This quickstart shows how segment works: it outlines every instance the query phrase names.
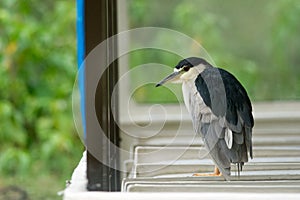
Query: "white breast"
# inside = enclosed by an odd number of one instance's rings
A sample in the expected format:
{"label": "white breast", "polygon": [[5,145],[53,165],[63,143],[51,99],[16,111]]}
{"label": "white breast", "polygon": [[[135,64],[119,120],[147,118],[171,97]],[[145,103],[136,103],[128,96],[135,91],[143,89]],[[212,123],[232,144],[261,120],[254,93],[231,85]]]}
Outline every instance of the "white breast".
{"label": "white breast", "polygon": [[206,106],[195,85],[195,79],[187,81],[184,81],[182,85],[182,90],[183,94],[184,102],[189,113],[192,118],[194,128],[196,132],[199,132],[200,124],[201,123],[208,123],[217,118],[212,112],[210,108]]}

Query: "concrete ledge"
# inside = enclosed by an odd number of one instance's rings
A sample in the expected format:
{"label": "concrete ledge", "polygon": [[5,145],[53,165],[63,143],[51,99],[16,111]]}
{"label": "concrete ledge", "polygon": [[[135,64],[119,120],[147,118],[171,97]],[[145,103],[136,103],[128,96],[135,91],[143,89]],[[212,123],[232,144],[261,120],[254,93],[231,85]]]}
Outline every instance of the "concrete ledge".
{"label": "concrete ledge", "polygon": [[[71,183],[64,192],[63,200],[121,200],[141,200],[139,199],[148,200],[158,199],[163,200],[180,200],[184,199],[191,200],[199,200],[199,198],[203,200],[213,200],[217,199],[228,200],[240,199],[247,200],[257,199],[288,200],[300,199],[300,194],[299,181],[293,181],[289,182],[283,181],[276,182],[277,184],[270,186],[271,181],[257,182],[251,181],[249,187],[243,187],[247,182],[243,181],[233,182],[225,182],[223,181],[219,182],[197,178],[193,180],[189,179],[189,184],[192,185],[189,190],[185,190],[185,192],[162,192],[167,190],[162,190],[159,192],[149,192],[150,185],[144,185],[140,183],[147,183],[147,179],[136,179],[134,180],[136,188],[141,187],[146,191],[142,192],[88,192],[86,189],[86,158],[84,154],[79,164],[72,175]],[[127,181],[130,191],[134,191],[134,187],[129,184],[130,180]],[[229,188],[232,192],[224,191],[224,187]],[[166,186],[173,189],[177,188],[167,184]],[[255,192],[255,189],[258,189],[262,192]],[[225,183],[228,186],[221,186]],[[279,189],[284,187],[284,191]],[[181,181],[178,179],[177,183]],[[202,188],[201,191],[198,189]],[[239,188],[244,188],[240,190]]]}
{"label": "concrete ledge", "polygon": [[[267,103],[254,103],[255,126],[253,135],[254,151],[254,159],[245,165],[243,173],[239,179],[226,182],[220,177],[215,178],[191,177],[192,172],[198,168],[198,172],[207,171],[214,167],[209,160],[201,163],[197,154],[197,148],[202,145],[201,139],[194,135],[190,119],[185,109],[181,114],[179,105],[168,105],[164,107],[168,113],[164,127],[157,135],[152,135],[151,128],[142,133],[136,126],[132,126],[132,122],[122,118],[122,124],[130,134],[142,134],[143,138],[130,138],[123,134],[122,138],[124,142],[122,148],[126,148],[132,152],[132,157],[122,159],[127,160],[127,169],[135,168],[134,172],[140,175],[134,178],[126,177],[123,182],[123,192],[87,192],[86,187],[86,159],[84,154],[81,161],[73,173],[71,183],[64,192],[64,199],[68,200],[121,199],[161,199],[170,199],[175,200],[180,199],[241,199],[245,200],[257,198],[262,199],[300,199],[300,156],[300,102],[267,102]],[[161,170],[140,176],[142,172],[151,170],[161,166],[169,158],[173,159],[175,151],[178,146],[186,147],[188,143],[189,148],[188,152],[183,152],[182,156],[183,160],[179,160]],[[146,116],[149,106],[138,106],[131,113],[138,125],[148,125],[150,116]],[[159,127],[163,116],[153,113],[152,123],[153,127]],[[158,145],[167,146],[173,138],[173,143],[163,152],[155,152],[155,148],[162,148]],[[136,161],[134,154],[137,149],[140,153],[153,154],[152,158],[139,154]],[[174,133],[181,122],[181,129],[174,140]],[[199,170],[199,163],[203,168]]]}

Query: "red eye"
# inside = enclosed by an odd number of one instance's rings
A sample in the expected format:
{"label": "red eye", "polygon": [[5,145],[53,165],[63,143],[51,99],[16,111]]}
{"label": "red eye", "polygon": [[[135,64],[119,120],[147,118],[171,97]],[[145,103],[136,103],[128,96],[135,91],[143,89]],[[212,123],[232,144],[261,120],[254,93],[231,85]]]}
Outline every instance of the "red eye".
{"label": "red eye", "polygon": [[187,72],[190,68],[189,66],[186,66],[182,69]]}

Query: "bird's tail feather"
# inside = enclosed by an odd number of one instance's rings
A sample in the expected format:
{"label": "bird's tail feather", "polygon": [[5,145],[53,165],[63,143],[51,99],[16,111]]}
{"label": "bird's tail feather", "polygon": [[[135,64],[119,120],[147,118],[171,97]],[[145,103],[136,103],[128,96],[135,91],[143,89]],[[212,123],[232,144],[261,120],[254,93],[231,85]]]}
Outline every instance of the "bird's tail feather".
{"label": "bird's tail feather", "polygon": [[231,163],[237,164],[238,177],[242,171],[244,163],[248,161],[248,151],[252,158],[252,147],[251,136],[249,139],[247,136],[249,136],[249,132],[245,134],[246,130],[251,132],[251,129],[243,128],[241,133],[233,133],[235,134],[239,134],[247,137],[243,137],[244,142],[239,142],[233,141],[232,149],[229,149],[225,141],[224,132],[226,130],[215,126],[219,126],[215,121],[209,124],[204,122],[201,126],[201,131],[205,145],[208,151],[210,156],[225,178],[226,180],[230,180],[230,169]]}

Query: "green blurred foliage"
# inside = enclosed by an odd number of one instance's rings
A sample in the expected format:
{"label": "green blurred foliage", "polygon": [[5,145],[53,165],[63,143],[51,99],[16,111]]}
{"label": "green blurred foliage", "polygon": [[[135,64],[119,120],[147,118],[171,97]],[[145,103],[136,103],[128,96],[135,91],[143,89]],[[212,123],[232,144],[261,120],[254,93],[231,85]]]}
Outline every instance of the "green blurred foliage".
{"label": "green blurred foliage", "polygon": [[75,1],[57,1],[47,0],[43,1],[33,0],[28,1],[6,0],[1,0],[0,5],[0,119],[0,177],[31,177],[49,174],[50,178],[54,178],[62,188],[65,180],[69,178],[72,171],[79,159],[83,148],[73,125],[71,103],[71,95],[76,74],[76,35],[75,26],[76,18]]}
{"label": "green blurred foliage", "polygon": [[268,41],[269,47],[270,56],[273,60],[275,69],[267,80],[273,86],[271,89],[273,93],[278,93],[280,90],[280,97],[283,98],[295,99],[299,99],[300,95],[300,66],[299,68],[300,60],[299,54],[300,50],[300,28],[299,24],[300,10],[300,1],[292,0],[279,0],[276,5],[269,4],[269,9],[273,18],[273,22],[270,27],[271,31],[270,37]]}
{"label": "green blurred foliage", "polygon": [[[156,26],[173,29],[183,33],[198,41],[208,52],[218,67],[226,69],[232,73],[242,82],[249,94],[251,99],[256,101],[277,100],[300,100],[300,70],[299,66],[300,62],[299,52],[300,48],[300,28],[299,24],[300,10],[300,1],[296,0],[228,0],[224,1],[216,0],[154,0],[150,1],[144,0],[128,0],[129,4],[129,23],[131,28],[150,26]],[[170,56],[164,56],[168,53],[163,53],[159,50],[153,51],[149,54],[143,50],[130,54],[130,66],[133,67],[150,62],[162,63],[171,67],[175,66],[180,59]],[[148,84],[144,87],[141,87],[134,95],[137,102],[147,103],[160,102],[176,102],[177,100],[173,94],[166,94],[167,89],[163,88],[158,90],[153,90]],[[158,36],[157,40],[162,40]],[[165,40],[169,39],[166,35]]]}
{"label": "green blurred foliage", "polygon": [[[172,89],[172,91],[164,87],[162,87],[158,90],[153,82],[153,84],[149,84],[143,85],[136,90],[133,94],[133,98],[140,103],[165,103],[183,101],[181,95],[175,95],[181,93],[181,86],[173,84],[168,87]],[[172,60],[176,60],[180,59],[179,56],[165,51],[160,51],[153,49],[143,49],[130,53],[130,67],[133,68],[142,65],[146,63],[157,63],[168,66]],[[141,74],[138,76],[131,76],[131,83],[140,82],[138,79],[144,79],[144,76],[148,76],[150,74]],[[161,72],[153,69],[151,76],[156,77],[160,77]],[[131,84],[132,87],[135,84]],[[172,92],[174,90],[175,94]]]}

